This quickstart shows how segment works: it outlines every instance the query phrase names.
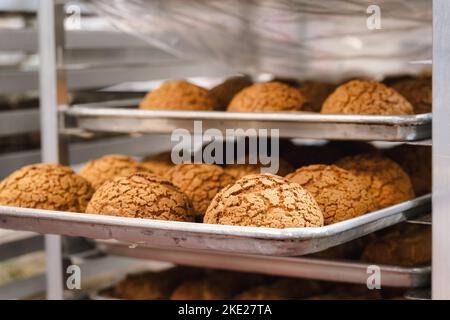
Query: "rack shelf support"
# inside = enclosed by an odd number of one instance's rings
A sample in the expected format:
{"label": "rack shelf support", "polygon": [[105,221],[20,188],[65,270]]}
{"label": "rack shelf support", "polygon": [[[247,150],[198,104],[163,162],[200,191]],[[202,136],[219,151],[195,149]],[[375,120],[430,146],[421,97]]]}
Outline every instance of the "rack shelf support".
{"label": "rack shelf support", "polygon": [[[42,162],[51,163],[58,163],[63,162],[64,157],[60,155],[65,151],[60,144],[59,133],[59,129],[58,108],[67,105],[67,89],[65,75],[63,70],[64,28],[64,14],[63,5],[53,0],[40,0],[38,16],[39,36],[40,78],[40,115],[42,150]],[[47,298],[51,300],[62,300],[64,291],[63,286],[62,249],[61,236],[51,235],[45,235],[46,261],[46,276]]]}

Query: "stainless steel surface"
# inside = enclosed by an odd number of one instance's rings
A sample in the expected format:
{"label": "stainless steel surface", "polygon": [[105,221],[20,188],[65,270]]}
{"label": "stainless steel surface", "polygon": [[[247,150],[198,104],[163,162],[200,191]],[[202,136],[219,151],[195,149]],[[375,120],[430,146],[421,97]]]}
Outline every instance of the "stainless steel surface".
{"label": "stainless steel surface", "polygon": [[[132,47],[136,48],[149,48],[149,45],[143,41],[127,34],[113,31],[81,30],[67,30],[67,42],[66,49],[101,49],[128,48]],[[0,29],[0,42],[3,46],[2,49],[27,51],[28,52],[36,52],[38,49],[38,31],[29,27],[24,29]],[[157,50],[153,49],[153,53]]]}
{"label": "stainless steel surface", "polygon": [[427,214],[411,219],[408,220],[408,223],[426,225],[432,225],[432,214],[430,213],[431,214]]}
{"label": "stainless steel surface", "polygon": [[20,110],[0,111],[0,136],[12,135],[39,131],[40,127],[39,118],[39,109],[30,109],[28,110]]}
{"label": "stainless steel surface", "polygon": [[0,286],[0,299],[2,300],[25,299],[36,295],[45,292],[46,284],[46,279],[45,275],[41,275],[22,280],[16,281],[11,282],[3,286]]}
{"label": "stainless steel surface", "polygon": [[[79,65],[76,68],[67,70],[68,83],[69,89],[89,89],[110,86],[129,81],[145,81],[153,79],[174,78],[185,78],[197,76],[222,76],[225,74],[235,74],[234,70],[208,61],[198,62],[191,62],[179,61],[168,65],[164,65],[148,63],[140,63],[136,64],[124,63],[105,66]],[[37,70],[7,70],[1,72],[0,76],[9,81],[0,81],[0,93],[20,93],[26,91],[38,89],[39,83],[39,76]]]}
{"label": "stainless steel surface", "polygon": [[[54,0],[40,0],[38,16],[39,30],[40,80],[40,101],[42,158],[42,162],[58,163],[60,160],[60,148],[58,136],[59,129],[58,106],[67,102],[67,86],[65,82],[65,75],[61,69],[64,44],[63,11],[63,6],[54,2]],[[58,300],[63,299],[63,277],[61,237],[54,234],[48,231],[45,237],[46,257],[46,268],[47,298],[51,300]]]}
{"label": "stainless steel surface", "polygon": [[11,12],[22,12],[33,13],[37,11],[38,4],[39,0],[2,0],[0,3],[0,11]]}
{"label": "stainless steel surface", "polygon": [[434,39],[433,54],[433,110],[435,122],[433,124],[433,226],[433,269],[432,292],[433,299],[450,299],[450,240],[449,236],[450,224],[450,217],[449,213],[450,205],[450,110],[449,106],[450,92],[449,88],[450,80],[450,1],[444,0],[433,0],[433,26]]}
{"label": "stainless steel surface", "polygon": [[425,146],[432,146],[432,139],[426,139],[428,140],[414,141],[408,142],[406,143],[410,145]]}
{"label": "stainless steel surface", "polygon": [[[135,248],[123,243],[112,241],[100,241],[100,248],[108,254],[136,258],[170,262],[176,264],[208,268],[260,273],[270,275],[294,277],[317,280],[362,284],[366,284],[369,276],[368,271],[369,264],[356,261],[336,261],[307,258],[291,258],[249,255],[230,254],[207,251],[171,249],[139,246]],[[431,266],[426,266],[414,268],[409,268],[394,266],[386,266],[380,265],[382,287],[394,287],[413,288],[429,286],[431,278]]]}
{"label": "stainless steel surface", "polygon": [[96,215],[4,207],[0,207],[0,228],[30,231],[85,237],[104,240],[112,239],[129,243],[135,246],[144,245],[150,245],[160,247],[197,249],[250,254],[289,256],[302,255],[317,252],[360,237],[403,221],[407,219],[430,211],[430,195],[339,223],[319,228],[308,228],[276,229],[202,224],[126,218]]}
{"label": "stainless steel surface", "polygon": [[0,261],[3,261],[29,253],[36,251],[44,250],[44,245],[42,236],[34,233],[0,230]]}
{"label": "stainless steel surface", "polygon": [[281,137],[321,139],[400,141],[413,141],[431,138],[431,114],[404,116],[371,116],[349,115],[327,115],[308,113],[238,113],[218,112],[176,111],[144,110],[125,108],[138,105],[139,100],[128,100],[126,101],[115,101],[92,104],[77,105],[62,111],[66,114],[77,118],[79,127],[87,130],[109,132],[169,133],[178,128],[184,128],[193,132],[194,120],[202,121],[203,130],[212,129],[220,129],[223,133],[227,129],[239,128],[244,130],[251,129],[279,129]]}

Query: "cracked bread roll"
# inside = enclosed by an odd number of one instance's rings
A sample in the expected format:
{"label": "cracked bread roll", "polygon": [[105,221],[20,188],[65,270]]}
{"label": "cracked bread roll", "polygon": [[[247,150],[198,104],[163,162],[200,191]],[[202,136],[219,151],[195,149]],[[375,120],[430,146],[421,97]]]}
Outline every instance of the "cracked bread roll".
{"label": "cracked bread roll", "polygon": [[234,299],[239,300],[296,300],[303,299],[309,296],[320,294],[323,290],[320,283],[316,281],[311,281],[302,279],[288,278],[282,278],[271,284],[262,285],[251,288],[237,295]]}
{"label": "cracked bread roll", "polygon": [[387,151],[387,155],[401,166],[410,177],[416,195],[420,196],[431,193],[432,189],[432,148],[428,146],[401,145]]}
{"label": "cracked bread roll", "polygon": [[234,182],[234,178],[217,165],[205,164],[181,164],[174,167],[166,173],[165,177],[187,195],[192,204],[197,216],[203,216],[210,203],[213,198],[221,189]]}
{"label": "cracked bread roll", "polygon": [[98,189],[102,184],[109,180],[118,176],[122,176],[141,171],[149,171],[149,170],[140,165],[138,162],[125,155],[107,155],[97,159],[90,161],[81,168],[79,175],[83,177],[90,182],[94,189]]}
{"label": "cracked bread roll", "polygon": [[312,196],[303,188],[297,184],[288,181],[281,177],[267,174],[261,175],[251,175],[243,178],[225,188],[216,195],[208,208],[204,218],[204,223],[245,226],[280,228],[319,227],[323,226],[323,222],[324,218],[319,206]]}
{"label": "cracked bread roll", "polygon": [[164,220],[187,222],[194,222],[195,216],[188,198],[177,188],[170,182],[156,175],[144,172],[138,172],[130,175],[118,177],[108,181],[101,186],[94,194],[86,210],[86,213],[95,214],[147,219]]}
{"label": "cracked bread roll", "polygon": [[230,298],[229,293],[223,288],[212,283],[206,279],[201,279],[197,280],[189,280],[184,282],[175,289],[170,296],[170,300],[226,300]]}
{"label": "cracked bread roll", "polygon": [[158,88],[148,93],[138,107],[141,109],[162,110],[179,110],[210,111],[214,110],[216,107],[216,102],[213,97],[211,97],[208,90],[183,80],[173,80],[171,81],[167,81]]}
{"label": "cracked bread roll", "polygon": [[325,101],[322,108],[321,113],[326,114],[344,114],[367,115],[410,115],[414,113],[413,106],[403,96],[393,89],[386,86],[380,82],[369,80],[353,80],[338,87]]}
{"label": "cracked bread roll", "polygon": [[428,113],[432,112],[432,77],[417,77],[410,79],[405,79],[397,82],[392,85],[393,90],[394,89],[402,95],[413,105],[414,109],[414,113],[419,114]]}
{"label": "cracked bread roll", "polygon": [[94,192],[89,182],[77,174],[69,168],[58,164],[34,164],[22,168],[16,171],[6,178],[0,184],[0,205],[26,208],[50,210],[74,212],[84,212],[88,203]]}
{"label": "cracked bread roll", "polygon": [[334,165],[310,165],[312,166],[302,167],[295,172],[288,175],[285,179],[298,184],[304,188],[314,197],[321,209],[324,216],[324,221],[325,225],[329,225],[359,216],[369,212],[375,209],[374,202],[367,184],[360,178],[351,172],[338,167]]}
{"label": "cracked bread roll", "polygon": [[299,111],[304,103],[304,98],[298,89],[294,88],[282,83],[276,82],[268,82],[255,84],[241,91],[233,98],[228,107],[228,112],[286,112]]}
{"label": "cracked bread roll", "polygon": [[406,172],[396,163],[390,159],[377,154],[365,154],[361,155],[351,156],[339,160],[336,164],[340,167],[350,171],[362,178],[369,187],[376,206],[379,209],[391,206],[414,198],[414,190],[410,179]]}
{"label": "cracked bread roll", "polygon": [[178,286],[171,295],[171,300],[221,300],[230,299],[239,292],[247,289],[250,287],[261,284],[264,278],[260,275],[256,274],[226,271],[211,270],[205,276],[199,279],[193,279],[185,281]]}
{"label": "cracked bread roll", "polygon": [[129,275],[115,286],[111,295],[116,298],[128,300],[167,300],[183,278],[191,278],[196,276],[201,272],[192,268],[179,267],[159,272],[146,272]]}
{"label": "cracked bread roll", "polygon": [[386,232],[370,242],[365,248],[362,255],[362,260],[371,263],[386,265],[396,265],[408,267],[420,266],[431,262],[431,244],[432,238],[431,231],[431,227],[427,226],[408,224],[400,224]]}

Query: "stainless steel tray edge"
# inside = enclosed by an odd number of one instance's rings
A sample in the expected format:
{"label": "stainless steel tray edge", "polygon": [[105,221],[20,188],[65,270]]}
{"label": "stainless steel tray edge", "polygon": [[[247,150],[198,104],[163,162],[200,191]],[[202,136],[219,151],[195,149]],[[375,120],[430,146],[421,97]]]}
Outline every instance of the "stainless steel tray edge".
{"label": "stainless steel tray edge", "polygon": [[212,128],[222,130],[236,128],[245,129],[278,129],[281,137],[324,139],[381,140],[388,141],[413,141],[431,138],[431,128],[432,114],[397,116],[373,115],[329,115],[303,112],[289,113],[242,113],[199,111],[187,111],[143,110],[119,107],[138,104],[139,100],[127,100],[125,101],[113,101],[94,104],[77,105],[60,111],[67,115],[77,118],[79,127],[87,130],[112,132],[169,133],[178,128],[184,128],[193,132],[193,120],[202,121],[203,131]]}
{"label": "stainless steel tray edge", "polygon": [[[195,250],[187,250],[160,248],[141,246],[131,246],[115,241],[99,241],[99,248],[108,254],[134,258],[169,262],[175,264],[217,269],[231,270],[245,272],[253,272],[272,275],[303,278],[323,281],[342,282],[360,284],[366,284],[369,276],[367,269],[373,264],[357,261],[329,260],[311,258],[287,257],[275,257],[256,255],[246,255]],[[378,265],[381,273],[381,287],[421,288],[429,285],[431,278],[431,266],[405,267],[385,265]]]}
{"label": "stainless steel tray edge", "polygon": [[97,239],[113,239],[134,244],[151,244],[156,246],[225,251],[250,254],[277,255],[291,256],[312,253],[346,242],[400,222],[430,210],[431,196],[427,195],[410,201],[356,218],[332,225],[318,228],[276,229],[214,225],[138,219],[30,209],[6,207],[0,207],[0,228],[37,232],[47,234],[59,234],[71,236],[80,236]]}

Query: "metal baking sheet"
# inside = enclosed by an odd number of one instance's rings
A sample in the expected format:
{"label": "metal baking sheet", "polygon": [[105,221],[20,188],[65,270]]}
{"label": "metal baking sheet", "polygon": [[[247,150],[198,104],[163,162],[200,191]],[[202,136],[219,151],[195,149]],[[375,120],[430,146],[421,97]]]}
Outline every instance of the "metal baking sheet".
{"label": "metal baking sheet", "polygon": [[431,213],[427,213],[429,214],[422,215],[415,218],[411,219],[408,220],[408,223],[415,224],[426,225],[431,226],[432,224],[432,215]]}
{"label": "metal baking sheet", "polygon": [[202,130],[217,129],[224,133],[226,129],[278,129],[280,137],[337,140],[416,141],[431,138],[431,126],[432,114],[398,116],[344,115],[329,115],[314,113],[299,112],[287,113],[238,113],[224,112],[190,111],[141,110],[136,108],[140,100],[124,100],[80,105],[76,105],[61,111],[67,115],[77,118],[77,126],[85,130],[94,131],[124,133],[171,133],[176,129],[183,128],[193,132],[195,120],[202,121]]}
{"label": "metal baking sheet", "polygon": [[112,239],[129,243],[135,245],[150,245],[158,247],[197,249],[239,253],[281,256],[296,256],[317,252],[363,236],[398,223],[427,212],[431,211],[431,195],[427,195],[388,208],[335,224],[318,228],[300,228],[278,229],[204,224],[129,218],[86,214],[6,207],[0,207],[0,228],[39,232],[45,234],[58,234],[72,236],[79,236],[96,239]]}
{"label": "metal baking sheet", "polygon": [[427,288],[429,289],[422,289],[412,290],[408,292],[405,294],[405,298],[408,300],[432,300],[431,289]]}
{"label": "metal baking sheet", "polygon": [[[371,264],[355,261],[341,261],[306,258],[297,258],[275,257],[256,255],[244,255],[229,253],[221,253],[209,251],[169,249],[141,246],[131,247],[127,244],[115,241],[99,241],[99,248],[108,254],[134,258],[170,262],[176,264],[208,268],[260,273],[271,275],[293,277],[316,280],[360,284],[366,284],[369,276],[368,268]],[[409,268],[396,266],[380,265],[381,279],[381,287],[423,288],[429,285],[431,278],[431,266],[425,266]]]}

